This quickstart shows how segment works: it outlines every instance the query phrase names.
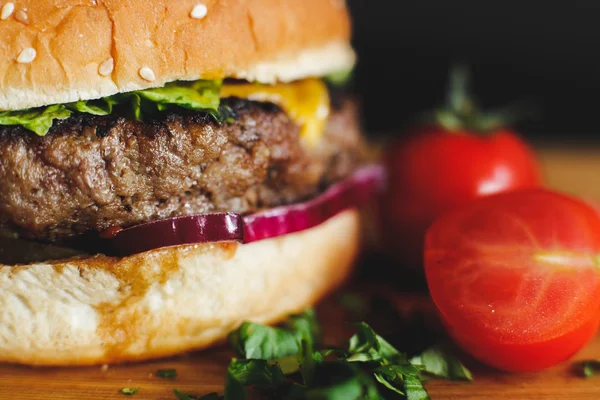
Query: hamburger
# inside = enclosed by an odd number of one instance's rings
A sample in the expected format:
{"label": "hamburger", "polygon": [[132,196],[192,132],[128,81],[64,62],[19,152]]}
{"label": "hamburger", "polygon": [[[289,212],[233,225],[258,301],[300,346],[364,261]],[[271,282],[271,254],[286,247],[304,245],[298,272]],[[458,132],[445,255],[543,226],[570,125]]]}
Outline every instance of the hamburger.
{"label": "hamburger", "polygon": [[327,77],[352,69],[356,58],[350,43],[350,19],[343,0],[147,0],[15,0],[1,5],[0,14],[0,305],[0,361],[36,365],[77,365],[125,362],[173,355],[217,343],[246,319],[271,324],[318,301],[347,277],[361,241],[358,208],[378,185],[378,171],[364,166],[356,102]]}

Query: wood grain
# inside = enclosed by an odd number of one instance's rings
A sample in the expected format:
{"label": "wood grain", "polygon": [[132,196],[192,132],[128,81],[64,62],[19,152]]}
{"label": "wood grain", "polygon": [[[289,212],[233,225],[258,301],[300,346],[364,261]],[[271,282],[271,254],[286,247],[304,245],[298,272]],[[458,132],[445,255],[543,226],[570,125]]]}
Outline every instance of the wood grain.
{"label": "wood grain", "polygon": [[[152,362],[129,365],[113,365],[106,368],[97,367],[83,368],[34,368],[6,365],[0,365],[0,400],[18,399],[45,400],[87,399],[92,400],[126,398],[119,392],[122,387],[139,387],[140,391],[133,398],[151,400],[175,399],[172,390],[176,388],[197,395],[202,395],[213,391],[222,392],[226,368],[232,355],[225,346],[210,350]],[[572,363],[577,360],[600,357],[600,337],[584,349],[571,361],[541,373],[531,374],[508,374],[495,371],[467,358],[467,364],[472,368],[475,380],[469,383],[434,381],[428,383],[427,387],[433,400],[499,399],[562,399],[569,400],[600,399],[600,378],[582,379],[572,369]],[[600,199],[600,149],[574,149],[544,148],[539,151],[548,185],[592,199]],[[320,319],[325,323],[327,341],[339,343],[347,339],[348,333],[344,315],[336,301],[332,297],[319,307]],[[431,313],[431,306],[426,294],[407,294],[390,287],[377,286],[375,290],[385,295],[389,302],[402,312],[421,311]],[[155,370],[174,367],[179,376],[171,381],[154,376]]]}
{"label": "wood grain", "polygon": [[576,195],[591,199],[600,201],[600,146],[596,145],[575,147],[571,146],[563,148],[557,146],[543,147],[538,150],[539,159],[543,167],[543,172],[548,186]]}

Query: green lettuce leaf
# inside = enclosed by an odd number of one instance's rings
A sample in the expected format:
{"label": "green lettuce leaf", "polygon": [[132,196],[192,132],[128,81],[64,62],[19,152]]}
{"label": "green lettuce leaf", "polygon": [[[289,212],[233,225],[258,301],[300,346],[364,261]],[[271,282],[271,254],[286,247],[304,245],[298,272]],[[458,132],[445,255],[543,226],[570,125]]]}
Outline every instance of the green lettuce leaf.
{"label": "green lettuce leaf", "polygon": [[135,92],[128,96],[130,98],[131,102],[130,106],[131,110],[131,114],[132,114],[134,119],[138,121],[142,119],[142,115],[141,114],[142,110],[141,97],[139,94]]}
{"label": "green lettuce leaf", "polygon": [[82,113],[86,113],[94,115],[107,115],[112,113],[114,105],[119,104],[117,98],[109,97],[97,100],[85,101],[80,101],[72,103],[67,104],[66,107],[74,111]]}
{"label": "green lettuce leaf", "polygon": [[60,120],[65,119],[71,116],[72,112],[63,105],[54,105],[46,107],[25,110],[23,111],[10,111],[0,112],[0,125],[19,125],[41,136],[45,135],[53,124],[54,120]]}
{"label": "green lettuce leaf", "polygon": [[209,81],[202,80],[190,82],[176,82],[168,83],[163,87],[134,92],[142,98],[148,100],[157,106],[160,111],[164,110],[169,106],[173,105],[192,110],[204,110],[217,111],[220,103],[220,93],[221,81]]}
{"label": "green lettuce leaf", "polygon": [[45,136],[56,120],[69,118],[75,112],[96,115],[110,115],[114,110],[114,106],[128,106],[132,116],[135,120],[142,120],[144,115],[166,110],[172,107],[178,107],[191,110],[207,112],[217,120],[221,121],[219,112],[221,80],[199,80],[188,82],[175,82],[169,83],[162,87],[114,95],[96,100],[82,101],[24,110],[0,112],[0,125],[19,125],[41,136]]}

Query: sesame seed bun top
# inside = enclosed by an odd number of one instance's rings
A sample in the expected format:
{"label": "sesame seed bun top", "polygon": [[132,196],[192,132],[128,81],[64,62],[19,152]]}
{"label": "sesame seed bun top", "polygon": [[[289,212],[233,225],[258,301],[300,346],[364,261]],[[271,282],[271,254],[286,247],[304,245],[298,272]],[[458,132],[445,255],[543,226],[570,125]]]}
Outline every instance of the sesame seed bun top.
{"label": "sesame seed bun top", "polygon": [[129,91],[161,86],[170,81],[183,80],[237,78],[266,83],[294,80],[312,76],[320,76],[353,66],[355,58],[350,43],[350,20],[343,0],[102,0],[0,0],[0,110],[16,110],[46,105],[93,99]]}

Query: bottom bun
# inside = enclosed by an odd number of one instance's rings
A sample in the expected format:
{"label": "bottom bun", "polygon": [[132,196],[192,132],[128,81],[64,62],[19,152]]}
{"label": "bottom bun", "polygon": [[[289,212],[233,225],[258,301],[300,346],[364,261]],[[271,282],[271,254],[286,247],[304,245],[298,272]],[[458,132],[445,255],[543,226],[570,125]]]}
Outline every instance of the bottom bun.
{"label": "bottom bun", "polygon": [[187,351],[204,348],[225,339],[227,334],[247,320],[265,323],[275,323],[316,303],[320,298],[340,284],[348,276],[359,246],[359,218],[356,210],[348,210],[310,230],[249,244],[221,243],[190,245],[159,249],[124,258],[99,256],[17,266],[0,266],[0,361],[34,365],[83,365],[125,362],[169,356]]}

